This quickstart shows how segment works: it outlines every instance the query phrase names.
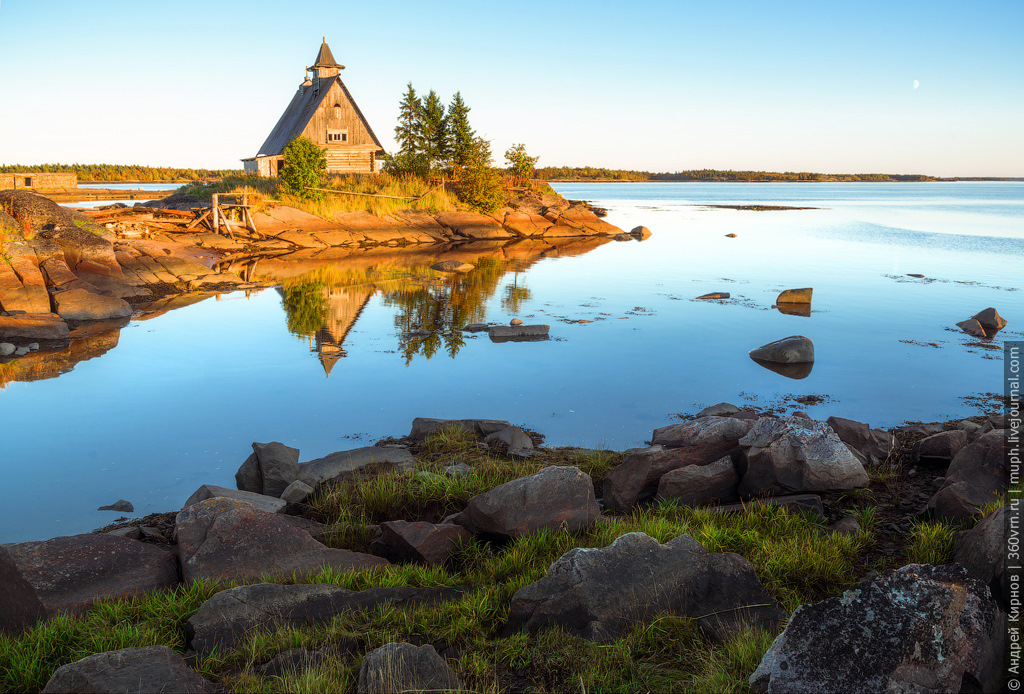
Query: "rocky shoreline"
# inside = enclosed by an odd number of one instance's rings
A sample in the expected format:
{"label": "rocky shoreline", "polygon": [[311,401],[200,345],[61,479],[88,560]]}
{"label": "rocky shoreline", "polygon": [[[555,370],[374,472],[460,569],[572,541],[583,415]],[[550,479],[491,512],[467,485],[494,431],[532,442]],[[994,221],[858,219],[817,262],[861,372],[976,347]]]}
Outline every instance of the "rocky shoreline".
{"label": "rocky shoreline", "polygon": [[[0,607],[0,629],[17,638],[63,613],[88,615],[96,601],[212,586],[209,597],[182,619],[183,656],[174,643],[113,651],[61,663],[43,691],[114,691],[125,676],[210,692],[235,680],[212,682],[188,666],[276,628],[317,629],[342,615],[378,610],[438,610],[479,599],[488,586],[397,582],[354,590],[337,585],[343,578],[434,568],[472,574],[467,546],[479,547],[499,558],[526,543],[564,539],[572,548],[509,593],[488,626],[496,640],[541,638],[550,628],[588,643],[616,643],[661,614],[691,620],[707,647],[749,637],[751,628],[776,638],[755,669],[743,673],[753,691],[878,691],[922,686],[924,691],[993,691],[1001,685],[1008,593],[1003,544],[1011,421],[999,415],[884,430],[834,416],[821,423],[800,412],[780,418],[722,403],[654,432],[649,447],[618,452],[544,447],[542,436],[500,420],[415,419],[408,435],[300,463],[300,450],[277,443],[255,443],[235,475],[236,489],[202,484],[177,513],[118,523],[90,534],[0,545],[0,584],[9,596]],[[254,664],[254,677],[341,662],[358,674],[358,691],[388,692],[404,688],[470,689],[463,647],[428,638],[380,645],[318,638]],[[857,557],[836,588],[813,588],[795,609],[760,558],[748,552],[708,550],[710,538],[746,523],[782,528],[795,523],[811,538]],[[916,562],[914,542],[925,522],[958,531],[939,567]],[[680,514],[721,526],[702,542],[687,534],[655,538],[653,521]],[[371,488],[406,499],[357,522],[347,509]],[[535,676],[504,672],[504,691],[535,691]],[[463,502],[449,501],[460,485],[472,485]],[[603,536],[595,545],[571,539]],[[839,658],[825,644],[842,644]]]}

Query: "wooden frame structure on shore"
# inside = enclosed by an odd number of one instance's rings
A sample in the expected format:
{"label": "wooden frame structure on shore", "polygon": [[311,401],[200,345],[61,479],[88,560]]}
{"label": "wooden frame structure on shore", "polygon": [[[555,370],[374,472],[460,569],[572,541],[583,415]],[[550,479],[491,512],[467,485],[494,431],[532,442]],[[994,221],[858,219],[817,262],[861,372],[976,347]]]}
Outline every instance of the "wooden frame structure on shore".
{"label": "wooden frame structure on shore", "polygon": [[248,202],[248,194],[213,194],[211,208],[191,222],[186,228],[193,229],[205,222],[214,233],[221,234],[223,229],[231,239],[235,238],[231,223],[233,222],[254,233],[259,233],[253,220]]}

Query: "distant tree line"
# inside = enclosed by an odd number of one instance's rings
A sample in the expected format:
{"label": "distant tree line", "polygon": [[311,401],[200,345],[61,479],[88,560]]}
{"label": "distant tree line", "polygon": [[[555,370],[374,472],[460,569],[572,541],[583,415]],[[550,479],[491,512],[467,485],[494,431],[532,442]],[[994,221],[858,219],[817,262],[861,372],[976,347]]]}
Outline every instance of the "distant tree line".
{"label": "distant tree line", "polygon": [[941,179],[929,176],[916,174],[829,174],[806,172],[779,172],[716,170],[707,169],[683,171],[672,173],[656,173],[644,171],[611,169],[600,167],[586,166],[582,167],[543,167],[535,169],[535,177],[542,180],[573,180],[582,181],[595,180],[618,181],[700,181],[731,182],[784,181],[857,181],[880,182],[909,181],[933,181]]}
{"label": "distant tree line", "polygon": [[241,174],[241,169],[217,170],[164,167],[153,167],[138,165],[108,164],[74,164],[4,165],[0,165],[0,173],[27,173],[32,172],[55,173],[75,173],[81,182],[108,182],[129,181],[152,182],[190,182]]}

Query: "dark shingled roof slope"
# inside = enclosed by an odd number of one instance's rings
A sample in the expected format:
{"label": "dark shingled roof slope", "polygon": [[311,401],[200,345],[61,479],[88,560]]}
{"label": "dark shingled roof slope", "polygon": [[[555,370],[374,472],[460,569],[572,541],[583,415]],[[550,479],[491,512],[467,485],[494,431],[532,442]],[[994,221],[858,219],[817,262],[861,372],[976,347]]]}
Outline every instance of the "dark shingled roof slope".
{"label": "dark shingled roof slope", "polygon": [[326,96],[334,81],[338,81],[345,95],[370,135],[375,144],[383,149],[368,123],[355,102],[347,88],[338,76],[324,78],[313,76],[311,86],[301,86],[266,140],[258,151],[257,156],[273,156],[281,154],[285,146],[293,139],[301,134]]}

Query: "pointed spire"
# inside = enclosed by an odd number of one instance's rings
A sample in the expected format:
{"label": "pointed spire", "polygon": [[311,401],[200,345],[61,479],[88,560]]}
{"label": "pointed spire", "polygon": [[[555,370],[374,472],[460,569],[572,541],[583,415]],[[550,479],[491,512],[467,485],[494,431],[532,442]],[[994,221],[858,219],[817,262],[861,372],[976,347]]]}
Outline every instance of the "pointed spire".
{"label": "pointed spire", "polygon": [[[320,48],[313,66],[317,71],[319,76],[323,77],[336,75],[341,70],[345,67],[337,63],[324,37]],[[328,71],[334,71],[329,74],[321,74]]]}

